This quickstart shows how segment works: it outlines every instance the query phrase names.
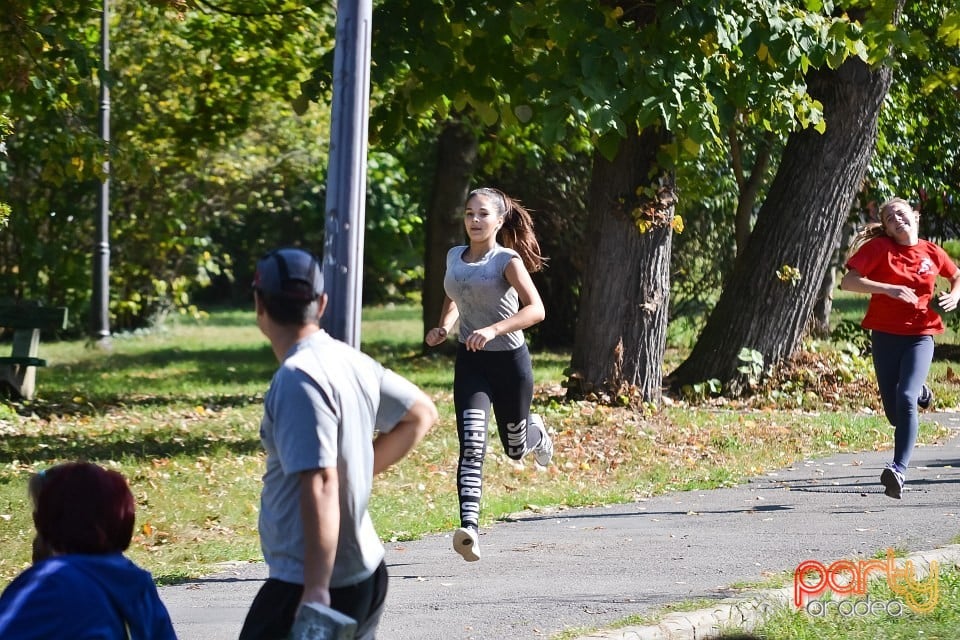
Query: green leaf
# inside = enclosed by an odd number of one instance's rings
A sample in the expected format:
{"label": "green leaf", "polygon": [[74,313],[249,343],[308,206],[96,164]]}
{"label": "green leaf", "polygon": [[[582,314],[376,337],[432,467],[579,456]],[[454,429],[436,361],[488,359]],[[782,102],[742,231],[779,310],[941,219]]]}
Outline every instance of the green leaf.
{"label": "green leaf", "polygon": [[937,31],[938,38],[949,46],[960,47],[960,10],[954,9],[946,14],[942,22]]}
{"label": "green leaf", "polygon": [[617,154],[623,141],[623,137],[614,132],[608,132],[600,137],[598,141],[598,149],[603,157],[609,161],[613,161]]}
{"label": "green leaf", "polygon": [[489,104],[485,102],[473,102],[472,105],[474,109],[484,124],[488,126],[494,125],[499,119],[499,112]]}
{"label": "green leaf", "polygon": [[682,138],[682,145],[684,150],[688,155],[692,157],[696,157],[699,153],[700,149],[700,145],[696,141],[689,137]]}
{"label": "green leaf", "polygon": [[294,99],[292,103],[292,107],[294,111],[297,115],[301,115],[305,114],[309,107],[309,99],[305,95],[301,93]]}

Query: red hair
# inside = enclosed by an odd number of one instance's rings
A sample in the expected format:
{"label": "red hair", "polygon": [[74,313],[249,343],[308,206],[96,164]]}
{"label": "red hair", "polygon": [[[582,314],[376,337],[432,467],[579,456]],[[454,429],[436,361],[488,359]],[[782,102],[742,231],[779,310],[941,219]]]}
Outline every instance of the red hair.
{"label": "red hair", "polygon": [[128,548],[132,537],[135,517],[135,505],[134,498],[123,475],[88,462],[72,462],[55,466],[41,473],[35,506],[34,521],[39,536],[53,552],[64,554],[71,553],[100,554],[122,552]]}

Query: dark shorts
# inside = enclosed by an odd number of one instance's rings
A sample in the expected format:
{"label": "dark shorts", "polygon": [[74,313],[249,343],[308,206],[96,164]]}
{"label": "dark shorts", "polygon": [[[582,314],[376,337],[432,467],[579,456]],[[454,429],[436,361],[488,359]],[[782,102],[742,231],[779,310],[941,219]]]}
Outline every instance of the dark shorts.
{"label": "dark shorts", "polygon": [[[290,633],[303,590],[303,585],[268,578],[255,598],[247,615],[238,640],[285,640]],[[330,590],[332,608],[349,616],[358,622],[356,640],[373,640],[383,611],[387,591],[388,577],[385,563],[381,564],[368,579],[354,585]]]}

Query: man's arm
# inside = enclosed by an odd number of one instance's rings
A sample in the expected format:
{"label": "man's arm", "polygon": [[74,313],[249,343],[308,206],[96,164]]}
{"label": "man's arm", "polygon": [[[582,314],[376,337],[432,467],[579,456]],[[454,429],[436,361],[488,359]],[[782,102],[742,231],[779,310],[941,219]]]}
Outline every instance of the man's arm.
{"label": "man's arm", "polygon": [[338,477],[337,468],[320,468],[299,473],[300,497],[300,509],[304,532],[304,590],[301,603],[313,602],[330,606],[329,586],[334,564],[339,536],[340,520]]}
{"label": "man's arm", "polygon": [[404,457],[426,434],[438,418],[438,412],[432,400],[423,391],[417,390],[417,396],[409,410],[389,432],[379,434],[373,443],[374,455],[374,474],[379,473]]}

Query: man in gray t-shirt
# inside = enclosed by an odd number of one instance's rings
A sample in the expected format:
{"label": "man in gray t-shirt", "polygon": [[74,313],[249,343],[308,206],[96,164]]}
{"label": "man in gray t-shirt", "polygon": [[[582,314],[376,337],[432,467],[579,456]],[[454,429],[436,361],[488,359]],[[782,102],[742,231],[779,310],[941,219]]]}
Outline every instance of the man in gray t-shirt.
{"label": "man in gray t-shirt", "polygon": [[327,301],[318,260],[303,250],[288,248],[271,252],[258,262],[254,286],[257,325],[269,340],[280,365],[265,397],[260,433],[267,456],[259,521],[261,545],[270,574],[249,611],[239,638],[246,640],[287,637],[300,604],[317,603],[331,607],[358,621],[357,638],[373,638],[383,609],[387,579],[383,549],[367,511],[373,476],[403,457],[421,439],[437,419],[436,407],[420,389],[364,354],[326,334],[318,325]]}

